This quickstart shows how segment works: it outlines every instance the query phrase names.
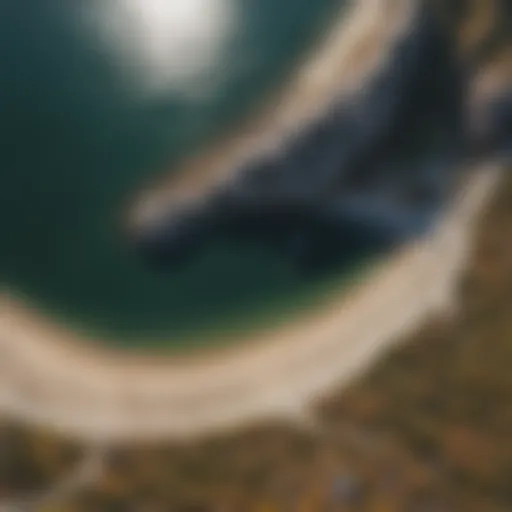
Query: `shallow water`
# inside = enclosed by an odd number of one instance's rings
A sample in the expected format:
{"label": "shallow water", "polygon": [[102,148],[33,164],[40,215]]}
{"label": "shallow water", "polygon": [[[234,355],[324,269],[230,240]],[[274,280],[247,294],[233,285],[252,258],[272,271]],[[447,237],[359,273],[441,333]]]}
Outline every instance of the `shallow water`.
{"label": "shallow water", "polygon": [[[260,324],[271,309],[274,318],[278,309],[304,309],[318,293],[340,280],[346,268],[319,279],[304,280],[288,261],[264,247],[236,247],[219,243],[186,267],[174,272],[154,273],[136,255],[119,231],[121,211],[136,189],[220,133],[230,124],[260,102],[275,88],[312,45],[339,0],[245,0],[245,10],[238,13],[240,23],[220,56],[221,79],[203,96],[185,94],[186,89],[164,81],[155,91],[132,79],[138,73],[135,63],[128,74],[118,55],[107,51],[104,43],[64,0],[42,0],[28,7],[13,1],[0,5],[0,177],[0,283],[21,294],[38,307],[88,333],[128,343],[142,335],[145,341],[165,339],[181,344],[194,332],[211,328],[223,329],[233,320]],[[346,260],[349,269],[361,259],[358,251]]]}

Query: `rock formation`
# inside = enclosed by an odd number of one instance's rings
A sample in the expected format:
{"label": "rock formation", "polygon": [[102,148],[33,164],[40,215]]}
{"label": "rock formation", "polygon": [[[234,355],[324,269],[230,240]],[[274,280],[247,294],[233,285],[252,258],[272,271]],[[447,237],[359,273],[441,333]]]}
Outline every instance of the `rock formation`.
{"label": "rock formation", "polygon": [[151,263],[165,267],[189,259],[207,242],[217,237],[227,237],[237,243],[242,239],[257,240],[285,252],[303,268],[320,268],[339,261],[355,247],[383,247],[405,240],[427,229],[447,199],[456,173],[454,164],[462,152],[463,132],[461,75],[448,38],[430,9],[424,7],[415,14],[407,32],[396,44],[389,59],[361,88],[353,98],[335,99],[325,115],[296,130],[280,150],[262,154],[242,164],[230,179],[208,191],[201,198],[172,209],[166,217],[142,232],[135,242]]}

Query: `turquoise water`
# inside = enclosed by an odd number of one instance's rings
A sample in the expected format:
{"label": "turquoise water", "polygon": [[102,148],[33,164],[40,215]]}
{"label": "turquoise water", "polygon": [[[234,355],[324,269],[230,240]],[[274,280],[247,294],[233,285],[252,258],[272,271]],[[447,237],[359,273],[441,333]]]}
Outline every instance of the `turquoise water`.
{"label": "turquoise water", "polygon": [[247,66],[230,70],[231,63],[224,62],[226,78],[208,101],[186,101],[176,93],[142,96],[125,87],[116,62],[72,16],[71,8],[59,0],[40,0],[27,7],[13,1],[0,5],[0,233],[0,282],[50,314],[86,332],[129,344],[143,333],[145,340],[174,339],[176,344],[197,331],[227,325],[234,320],[257,318],[278,304],[304,306],[318,290],[329,288],[333,277],[305,282],[287,261],[265,248],[239,248],[217,244],[185,268],[164,274],[151,272],[131,249],[118,228],[123,207],[138,188],[216,136],[271,92],[309,49],[340,2],[336,0],[247,0],[242,30],[237,31],[236,53]]}

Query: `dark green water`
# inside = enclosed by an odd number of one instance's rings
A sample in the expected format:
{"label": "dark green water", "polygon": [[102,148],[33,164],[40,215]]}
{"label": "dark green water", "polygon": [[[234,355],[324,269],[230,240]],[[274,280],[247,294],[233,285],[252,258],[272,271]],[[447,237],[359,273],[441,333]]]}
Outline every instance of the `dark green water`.
{"label": "dark green water", "polygon": [[6,1],[0,5],[0,283],[21,294],[38,307],[84,331],[128,344],[144,333],[144,339],[175,339],[177,344],[195,332],[263,318],[270,311],[307,307],[312,297],[339,280],[340,275],[306,283],[283,258],[262,248],[215,247],[181,271],[155,275],[138,259],[119,232],[119,219],[123,205],[138,187],[214,137],[276,87],[312,45],[339,0],[248,0],[243,29],[237,32],[236,52],[247,64],[244,72],[230,72],[229,63],[225,63],[227,78],[212,98],[201,102],[183,101],[179,94],[163,94],[153,97],[137,96],[124,87],[115,63],[73,19],[71,9],[64,0],[39,0],[35,2]]}

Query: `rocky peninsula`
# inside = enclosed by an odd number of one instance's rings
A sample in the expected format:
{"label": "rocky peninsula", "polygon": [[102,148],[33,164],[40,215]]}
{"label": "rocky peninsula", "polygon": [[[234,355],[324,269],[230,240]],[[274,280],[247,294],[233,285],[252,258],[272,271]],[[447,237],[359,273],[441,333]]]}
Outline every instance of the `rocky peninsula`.
{"label": "rocky peninsula", "polygon": [[[360,79],[358,87],[343,95],[335,80],[317,93],[315,109],[303,109],[310,99],[303,79],[315,75],[316,58],[287,89],[295,93],[295,101],[287,100],[273,107],[275,114],[265,122],[255,126],[249,136],[237,133],[216,148],[207,161],[213,161],[194,176],[195,160],[174,172],[165,190],[145,196],[146,212],[152,209],[153,213],[144,219],[141,214],[134,235],[135,243],[151,262],[165,267],[190,258],[212,239],[222,236],[237,240],[258,240],[286,254],[303,269],[317,269],[341,260],[347,247],[370,242],[375,247],[388,247],[424,233],[441,213],[455,182],[457,160],[463,151],[462,74],[448,37],[427,5],[405,3],[387,16],[391,21],[409,11],[410,20],[392,37],[380,63]],[[372,11],[374,16],[386,8],[378,1]],[[332,78],[338,77],[334,68]]]}

